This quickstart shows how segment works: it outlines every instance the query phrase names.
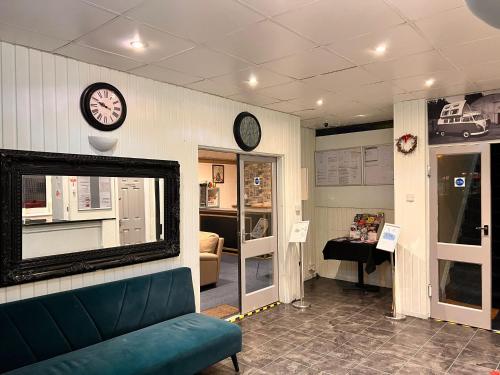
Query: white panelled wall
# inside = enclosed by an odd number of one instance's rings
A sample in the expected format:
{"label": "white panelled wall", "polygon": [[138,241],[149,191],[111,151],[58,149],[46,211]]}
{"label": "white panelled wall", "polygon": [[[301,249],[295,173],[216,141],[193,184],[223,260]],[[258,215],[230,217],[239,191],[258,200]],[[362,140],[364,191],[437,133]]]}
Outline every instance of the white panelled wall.
{"label": "white panelled wall", "polygon": [[395,137],[408,133],[418,136],[418,146],[413,154],[405,155],[395,150],[395,223],[401,226],[401,234],[399,239],[397,251],[396,270],[397,310],[405,314],[425,318],[430,315],[430,307],[427,287],[429,280],[428,204],[427,189],[428,185],[427,168],[428,162],[427,131],[427,108],[426,99],[396,103],[394,107],[394,133]]}
{"label": "white panelled wall", "polygon": [[[181,252],[179,257],[14,286],[0,289],[0,303],[61,291],[182,266],[192,268],[195,292],[199,290],[199,257],[197,233],[199,229],[198,174],[198,146],[238,151],[232,132],[234,118],[240,111],[250,111],[259,119],[263,133],[262,142],[254,153],[279,155],[283,173],[278,182],[285,188],[278,211],[282,226],[279,252],[280,300],[287,302],[298,296],[298,274],[297,261],[287,250],[286,239],[294,222],[301,219],[300,204],[300,170],[300,122],[297,117],[240,103],[179,87],[19,46],[0,43],[0,144],[1,148],[84,154],[99,154],[88,143],[88,134],[103,134],[90,127],[82,118],[79,107],[80,94],[89,84],[99,81],[109,82],[121,90],[128,104],[128,115],[125,124],[119,129],[108,135],[119,139],[116,149],[106,154],[117,156],[178,160],[181,166]],[[199,292],[195,297],[199,307]]]}

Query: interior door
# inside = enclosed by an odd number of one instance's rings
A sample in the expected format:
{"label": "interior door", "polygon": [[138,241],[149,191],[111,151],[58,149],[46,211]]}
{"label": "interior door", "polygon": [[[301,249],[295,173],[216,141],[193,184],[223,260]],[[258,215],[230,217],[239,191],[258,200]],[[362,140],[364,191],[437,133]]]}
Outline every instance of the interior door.
{"label": "interior door", "polygon": [[430,212],[431,221],[430,230],[430,264],[432,293],[431,300],[431,317],[488,329],[491,325],[491,254],[490,221],[490,144],[476,145],[445,146],[431,149]]}
{"label": "interior door", "polygon": [[277,247],[278,249],[276,198],[276,159],[272,158],[241,155],[239,159],[239,197],[240,249],[240,269],[241,309],[243,314],[278,300],[278,266]]}
{"label": "interior door", "polygon": [[118,178],[119,182],[119,207],[120,217],[119,221],[120,245],[125,245],[140,244],[145,242],[145,217],[144,194],[144,178]]}

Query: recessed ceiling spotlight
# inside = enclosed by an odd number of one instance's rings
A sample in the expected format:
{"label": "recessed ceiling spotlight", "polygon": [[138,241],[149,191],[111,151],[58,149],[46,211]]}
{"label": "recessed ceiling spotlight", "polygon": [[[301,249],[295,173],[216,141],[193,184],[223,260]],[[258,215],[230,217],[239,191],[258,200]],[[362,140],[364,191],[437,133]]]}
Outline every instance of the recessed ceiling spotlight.
{"label": "recessed ceiling spotlight", "polygon": [[431,79],[427,79],[425,82],[425,84],[427,87],[431,87],[435,82],[435,79],[433,78],[429,78]]}
{"label": "recessed ceiling spotlight", "polygon": [[323,98],[322,100],[321,98],[317,100],[316,103],[317,106],[322,106],[323,104]]}
{"label": "recessed ceiling spotlight", "polygon": [[258,82],[257,77],[255,75],[251,75],[249,78],[248,82],[247,80],[249,86],[253,87],[257,86]]}
{"label": "recessed ceiling spotlight", "polygon": [[387,48],[385,44],[382,44],[378,46],[374,50],[377,55],[383,55],[386,51]]}
{"label": "recessed ceiling spotlight", "polygon": [[354,117],[366,117],[366,114],[359,114]]}
{"label": "recessed ceiling spotlight", "polygon": [[140,40],[135,40],[130,42],[130,46],[134,49],[143,49],[147,47],[147,44],[144,42]]}

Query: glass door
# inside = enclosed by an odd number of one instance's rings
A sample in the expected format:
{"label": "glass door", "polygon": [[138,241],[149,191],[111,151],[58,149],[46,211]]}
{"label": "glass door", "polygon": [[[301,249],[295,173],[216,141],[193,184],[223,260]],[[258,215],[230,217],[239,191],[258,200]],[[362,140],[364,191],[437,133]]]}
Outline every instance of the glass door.
{"label": "glass door", "polygon": [[490,228],[490,155],[489,144],[481,145],[447,146],[431,148],[430,213],[430,263],[432,294],[431,299],[431,317],[440,319],[490,329],[491,323],[491,251]]}
{"label": "glass door", "polygon": [[244,313],[274,302],[278,300],[277,220],[276,207],[276,159],[273,158],[239,155],[239,181],[240,259],[240,268],[241,308]]}

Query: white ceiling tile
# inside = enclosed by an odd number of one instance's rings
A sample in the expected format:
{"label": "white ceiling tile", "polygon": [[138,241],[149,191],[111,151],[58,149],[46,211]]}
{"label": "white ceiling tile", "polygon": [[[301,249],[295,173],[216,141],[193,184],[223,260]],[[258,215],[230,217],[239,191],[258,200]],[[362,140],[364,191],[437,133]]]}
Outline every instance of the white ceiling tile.
{"label": "white ceiling tile", "polygon": [[229,99],[258,106],[263,106],[272,103],[276,101],[276,99],[267,97],[254,92],[244,92],[242,93],[241,93],[229,96]]}
{"label": "white ceiling tile", "polygon": [[116,16],[114,13],[95,7],[77,0],[47,0],[43,1],[21,0],[2,0],[0,3],[0,23],[4,23],[40,33],[49,36],[65,40],[72,40],[92,30]]}
{"label": "white ceiling tile", "polygon": [[[237,87],[242,91],[255,91],[260,89],[293,81],[291,79],[262,68],[250,68],[244,70],[230,73],[228,74],[210,79],[217,85],[231,85]],[[250,87],[247,83],[251,75],[257,77],[258,83],[256,87]]]}
{"label": "white ceiling tile", "polygon": [[[338,41],[328,46],[328,48],[360,65],[375,61],[388,60],[412,54],[431,50],[432,46],[411,27],[405,23],[392,28],[374,32],[350,39],[346,39]],[[375,52],[375,48],[381,45],[386,46],[386,51],[383,55],[379,55]]]}
{"label": "white ceiling tile", "polygon": [[412,20],[415,20],[448,10],[464,6],[463,0],[386,0],[392,4],[396,7],[408,18]]}
{"label": "white ceiling tile", "polygon": [[68,43],[69,41],[59,39],[42,35],[42,34],[22,29],[9,25],[0,23],[0,40],[11,43],[35,48],[46,51],[52,51]]}
{"label": "white ceiling tile", "polygon": [[348,68],[353,66],[353,64],[341,57],[321,47],[317,47],[300,53],[264,64],[264,66],[271,70],[297,79],[301,79]]}
{"label": "white ceiling tile", "polygon": [[206,79],[193,83],[186,86],[194,90],[200,91],[212,94],[221,96],[226,97],[236,94],[240,91],[238,87],[228,84],[225,85],[221,83],[215,83],[211,80]]}
{"label": "white ceiling tile", "polygon": [[[408,92],[423,90],[429,90],[437,88],[466,82],[464,75],[459,72],[455,71],[442,71],[440,72],[436,72],[429,75],[422,75],[404,78],[400,78],[392,81],[392,83],[399,87]],[[430,88],[426,87],[425,82],[429,79],[434,79],[435,81],[433,85]]]}
{"label": "white ceiling tile", "polygon": [[500,35],[500,31],[488,25],[473,15],[469,9],[465,7],[461,7],[434,15],[430,17],[422,19],[416,22],[416,26],[438,47],[448,47],[452,45],[459,44],[488,37]]}
{"label": "white ceiling tile", "polygon": [[321,117],[317,117],[319,118],[305,119],[301,119],[301,125],[302,127],[314,129],[323,127],[323,122]]}
{"label": "white ceiling tile", "polygon": [[268,16],[272,16],[292,10],[304,5],[311,3],[317,0],[240,0],[241,3],[246,4],[256,10]]}
{"label": "white ceiling tile", "polygon": [[[187,40],[181,39],[128,19],[121,17],[107,24],[102,26],[81,38],[76,43],[112,52],[147,63],[158,61],[166,57],[194,47],[193,43]],[[134,40],[141,40],[147,44],[147,48],[141,49],[137,49],[131,48],[130,42]]]}
{"label": "white ceiling tile", "polygon": [[202,43],[229,33],[233,31],[256,22],[264,18],[254,11],[232,0],[181,0],[147,0],[142,4],[126,13],[129,17],[151,25],[165,31],[188,38],[197,42]]}
{"label": "white ceiling tile", "polygon": [[351,89],[344,94],[353,100],[354,100],[372,107],[378,107],[393,104],[395,95],[406,92],[390,82],[377,82],[377,83],[366,85],[352,89]]}
{"label": "white ceiling tile", "polygon": [[160,67],[153,65],[148,65],[131,70],[130,73],[134,74],[155,80],[172,84],[184,86],[200,80],[202,78],[188,75],[178,72]]}
{"label": "white ceiling tile", "polygon": [[144,0],[82,0],[87,3],[95,5],[117,13],[122,13],[144,2]]}
{"label": "white ceiling tile", "polygon": [[244,59],[259,64],[284,57],[313,47],[314,45],[305,39],[270,21],[263,21],[230,34],[223,38],[208,43],[208,45]]}
{"label": "white ceiling tile", "polygon": [[82,61],[115,69],[126,71],[140,66],[142,63],[120,56],[95,49],[74,44],[70,44],[55,51],[56,53]]}
{"label": "white ceiling tile", "polygon": [[321,44],[327,44],[335,41],[344,39],[387,28],[405,22],[394,10],[381,0],[357,0],[341,1],[321,0],[276,17],[277,21],[285,25],[291,29]]}
{"label": "white ceiling tile", "polygon": [[328,91],[314,87],[299,81],[294,81],[292,82],[259,90],[257,91],[264,95],[275,98],[281,100],[289,100],[297,98],[308,98],[311,100],[315,101],[323,97],[329,93]]}
{"label": "white ceiling tile", "polygon": [[197,47],[195,48],[161,61],[157,65],[183,72],[207,78],[223,75],[235,71],[241,70],[249,67],[250,64],[222,53],[216,52],[204,47]]}
{"label": "white ceiling tile", "polygon": [[326,89],[335,92],[342,91],[354,87],[360,86],[365,84],[374,83],[381,80],[379,78],[358,67],[352,68],[327,74],[317,76],[303,80],[302,82],[310,84],[316,87]]}
{"label": "white ceiling tile", "polygon": [[438,71],[444,71],[452,69],[454,67],[436,51],[430,51],[422,53],[403,57],[399,59],[388,61],[377,62],[369,64],[363,66],[364,69],[381,79],[388,80],[398,78],[432,73]]}
{"label": "white ceiling tile", "polygon": [[500,48],[495,48],[500,45],[500,37],[489,38],[443,48],[442,49],[443,54],[449,58],[455,64],[459,66],[477,65],[481,63],[500,60]]}
{"label": "white ceiling tile", "polygon": [[482,91],[495,90],[500,88],[500,78],[495,78],[497,79],[491,79],[483,81],[480,81],[476,82],[477,91]]}
{"label": "white ceiling tile", "polygon": [[288,113],[299,111],[303,109],[303,105],[299,103],[291,101],[282,101],[278,102],[266,105],[264,106],[267,108],[278,111]]}
{"label": "white ceiling tile", "polygon": [[499,61],[494,61],[492,62],[484,63],[473,65],[468,65],[462,68],[463,74],[471,81],[475,81],[477,82],[482,81],[499,79],[500,77]]}

